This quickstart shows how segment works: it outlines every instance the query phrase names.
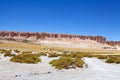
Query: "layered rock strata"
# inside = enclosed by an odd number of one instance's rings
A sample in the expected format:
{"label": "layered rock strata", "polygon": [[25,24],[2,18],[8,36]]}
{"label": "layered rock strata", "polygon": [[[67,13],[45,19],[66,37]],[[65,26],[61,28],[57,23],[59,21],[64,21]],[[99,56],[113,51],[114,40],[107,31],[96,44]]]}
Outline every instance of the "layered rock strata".
{"label": "layered rock strata", "polygon": [[116,46],[116,45],[120,46],[120,41],[107,41],[105,37],[101,36],[89,36],[77,35],[63,34],[55,34],[51,33],[39,32],[16,32],[10,31],[12,32],[8,31],[0,31],[0,39],[15,40],[31,40],[29,41],[35,40],[33,41],[37,40],[44,39],[48,38],[46,39],[51,38],[60,39],[64,38],[65,40],[65,38],[70,39],[76,39],[89,40],[93,40],[100,43],[105,44],[107,44],[111,46]]}

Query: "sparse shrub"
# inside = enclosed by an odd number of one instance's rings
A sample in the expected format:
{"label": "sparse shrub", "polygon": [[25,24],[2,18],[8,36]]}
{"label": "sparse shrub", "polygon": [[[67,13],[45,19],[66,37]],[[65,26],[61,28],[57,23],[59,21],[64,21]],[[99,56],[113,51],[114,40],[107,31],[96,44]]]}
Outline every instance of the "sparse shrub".
{"label": "sparse shrub", "polygon": [[79,58],[75,58],[74,61],[75,65],[79,68],[82,68],[84,63],[84,61],[83,60]]}
{"label": "sparse shrub", "polygon": [[31,54],[27,53],[23,53],[18,55],[17,55],[10,59],[10,61],[14,62],[23,63],[30,63],[35,64],[42,61],[41,60],[39,57],[41,56],[38,54]]}
{"label": "sparse shrub", "polygon": [[98,58],[99,59],[107,59],[107,56],[103,55],[99,55]]}
{"label": "sparse shrub", "polygon": [[15,50],[14,51],[14,52],[19,53],[21,51]]}
{"label": "sparse shrub", "polygon": [[0,49],[0,53],[2,50],[3,49]]}
{"label": "sparse shrub", "polygon": [[89,54],[91,55],[87,55],[84,57],[90,57],[88,58],[96,57],[96,55],[93,55]]}
{"label": "sparse shrub", "polygon": [[71,55],[69,54],[61,54],[62,57],[71,57]]}
{"label": "sparse shrub", "polygon": [[120,62],[120,57],[116,57],[115,61],[118,65]]}
{"label": "sparse shrub", "polygon": [[11,57],[15,56],[15,54],[7,53],[5,53],[4,56],[8,56]]}
{"label": "sparse shrub", "polygon": [[21,52],[26,54],[27,52],[28,54],[33,52],[31,51],[25,51]]}
{"label": "sparse shrub", "polygon": [[47,53],[39,52],[41,53],[37,53],[41,56],[47,56]]}
{"label": "sparse shrub", "polygon": [[74,59],[76,58],[66,57],[61,57],[58,59],[54,60],[49,63],[50,64],[57,69],[62,70],[60,69],[65,69],[74,68],[79,67],[77,68],[83,67],[84,62],[80,59],[78,58]]}
{"label": "sparse shrub", "polygon": [[108,59],[105,61],[108,63],[118,63],[116,64],[120,63],[120,57],[112,57]]}
{"label": "sparse shrub", "polygon": [[51,53],[51,55],[50,53],[48,57],[57,57],[61,55],[56,53]]}
{"label": "sparse shrub", "polygon": [[115,61],[115,59],[114,58],[110,58],[105,61],[108,63],[114,63]]}
{"label": "sparse shrub", "polygon": [[84,54],[78,53],[71,53],[69,54],[61,54],[61,56],[66,57],[79,58],[83,58],[84,56]]}
{"label": "sparse shrub", "polygon": [[7,50],[3,49],[2,52],[2,54],[3,52],[5,57],[7,56],[11,57],[16,55],[15,54],[11,54],[11,50]]}
{"label": "sparse shrub", "polygon": [[78,53],[74,53],[76,54],[72,54],[70,55],[74,58],[83,58],[84,56],[85,55]]}

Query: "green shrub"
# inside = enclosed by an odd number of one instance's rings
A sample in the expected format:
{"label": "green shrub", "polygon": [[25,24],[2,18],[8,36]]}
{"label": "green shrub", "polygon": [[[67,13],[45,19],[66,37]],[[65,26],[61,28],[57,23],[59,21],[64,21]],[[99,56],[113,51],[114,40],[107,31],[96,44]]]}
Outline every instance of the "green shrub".
{"label": "green shrub", "polygon": [[84,55],[79,53],[75,53],[70,55],[74,58],[83,58],[84,56]]}
{"label": "green shrub", "polygon": [[41,56],[47,56],[47,53],[39,52],[41,53],[37,53]]}
{"label": "green shrub", "polygon": [[14,52],[19,53],[21,51],[15,50],[14,51]]}
{"label": "green shrub", "polygon": [[116,57],[115,61],[118,65],[120,62],[120,57]]}
{"label": "green shrub", "polygon": [[105,61],[108,63],[120,63],[120,57],[111,57]]}
{"label": "green shrub", "polygon": [[96,55],[87,55],[86,57],[90,58],[97,57]]}
{"label": "green shrub", "polygon": [[57,57],[61,55],[56,53],[51,53],[51,55],[50,53],[48,57]]}
{"label": "green shrub", "polygon": [[84,63],[84,61],[83,60],[79,58],[75,58],[74,61],[75,65],[79,68],[82,68]]}
{"label": "green shrub", "polygon": [[114,58],[110,58],[105,61],[108,63],[115,63],[115,59]]}
{"label": "green shrub", "polygon": [[77,58],[83,58],[85,54],[77,53],[71,53],[69,54],[61,54],[60,56],[64,57],[68,57]]}
{"label": "green shrub", "polygon": [[62,54],[59,56],[66,57],[71,57],[71,55],[69,54]]}
{"label": "green shrub", "polygon": [[2,53],[2,49],[0,49],[0,53]]}
{"label": "green shrub", "polygon": [[10,59],[10,61],[14,62],[23,63],[31,63],[35,64],[42,61],[41,60],[39,57],[41,56],[38,54],[31,54],[27,53],[23,53],[18,55],[17,55]]}
{"label": "green shrub", "polygon": [[99,55],[98,58],[99,59],[107,59],[107,56],[103,55]]}
{"label": "green shrub", "polygon": [[16,55],[15,54],[11,54],[11,50],[7,50],[3,49],[2,52],[2,54],[3,52],[5,57],[7,56],[11,57]]}
{"label": "green shrub", "polygon": [[49,64],[51,64],[53,68],[54,66],[55,68],[60,70],[63,69],[75,68],[78,67],[78,68],[83,67],[84,62],[80,59],[78,58],[75,59],[70,57],[60,57],[59,59],[51,61]]}
{"label": "green shrub", "polygon": [[4,56],[6,57],[7,56],[11,57],[15,56],[15,54],[5,53]]}
{"label": "green shrub", "polygon": [[33,52],[31,51],[24,51],[21,53],[23,53],[27,54],[28,52],[28,54]]}

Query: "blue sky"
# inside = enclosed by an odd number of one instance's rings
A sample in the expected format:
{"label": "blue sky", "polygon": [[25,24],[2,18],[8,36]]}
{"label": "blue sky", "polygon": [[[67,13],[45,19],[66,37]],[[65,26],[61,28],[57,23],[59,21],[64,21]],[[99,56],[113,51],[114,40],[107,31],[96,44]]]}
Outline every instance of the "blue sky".
{"label": "blue sky", "polygon": [[120,0],[0,0],[0,30],[11,31],[19,31],[38,32],[43,32],[62,33],[70,34],[89,35],[101,35],[107,37],[108,40],[120,40]]}

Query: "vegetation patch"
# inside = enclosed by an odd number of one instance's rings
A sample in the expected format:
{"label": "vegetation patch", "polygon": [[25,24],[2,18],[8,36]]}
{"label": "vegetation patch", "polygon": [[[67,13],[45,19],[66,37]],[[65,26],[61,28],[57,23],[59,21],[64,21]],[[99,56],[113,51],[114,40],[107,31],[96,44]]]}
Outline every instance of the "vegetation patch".
{"label": "vegetation patch", "polygon": [[39,56],[47,56],[47,53],[41,52],[37,54],[41,55]]}
{"label": "vegetation patch", "polygon": [[50,65],[51,63],[52,67],[56,67],[55,68],[60,70],[63,69],[76,68],[76,67],[81,68],[82,68],[84,63],[83,60],[79,59],[81,58],[77,58],[65,57],[61,57],[58,59],[54,60],[49,63]]}
{"label": "vegetation patch", "polygon": [[10,61],[14,62],[23,63],[31,64],[35,64],[42,61],[41,60],[39,57],[41,56],[38,54],[31,54],[27,53],[23,53],[18,55],[17,55],[11,58]]}
{"label": "vegetation patch", "polygon": [[104,55],[100,55],[99,54],[98,59],[107,59],[108,56]]}
{"label": "vegetation patch", "polygon": [[118,63],[116,64],[120,63],[120,57],[111,57],[105,61],[108,63]]}
{"label": "vegetation patch", "polygon": [[11,57],[16,55],[15,54],[11,54],[11,50],[7,50],[3,49],[2,51],[1,49],[1,53],[3,53],[5,57],[7,56]]}
{"label": "vegetation patch", "polygon": [[57,57],[61,55],[61,54],[54,53],[50,53],[48,57]]}
{"label": "vegetation patch", "polygon": [[32,53],[32,51],[24,51],[21,53],[26,54]]}
{"label": "vegetation patch", "polygon": [[14,52],[19,53],[21,51],[17,50],[14,50]]}

